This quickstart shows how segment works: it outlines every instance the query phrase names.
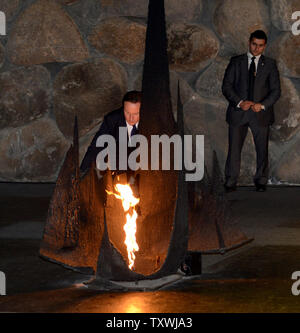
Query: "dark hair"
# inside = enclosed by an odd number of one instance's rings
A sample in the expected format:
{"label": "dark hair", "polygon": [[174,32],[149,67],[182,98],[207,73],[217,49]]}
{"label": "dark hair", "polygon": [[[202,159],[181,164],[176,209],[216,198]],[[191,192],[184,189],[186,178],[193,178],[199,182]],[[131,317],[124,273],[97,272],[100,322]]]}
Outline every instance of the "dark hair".
{"label": "dark hair", "polygon": [[142,93],[139,91],[137,91],[133,90],[135,91],[130,91],[125,94],[123,98],[122,103],[124,106],[124,102],[129,101],[127,102],[136,103],[141,103],[142,97]]}
{"label": "dark hair", "polygon": [[262,30],[257,30],[253,32],[252,32],[250,36],[249,41],[252,42],[250,41],[254,38],[258,39],[262,39],[266,41],[264,42],[267,43],[267,37],[266,33]]}

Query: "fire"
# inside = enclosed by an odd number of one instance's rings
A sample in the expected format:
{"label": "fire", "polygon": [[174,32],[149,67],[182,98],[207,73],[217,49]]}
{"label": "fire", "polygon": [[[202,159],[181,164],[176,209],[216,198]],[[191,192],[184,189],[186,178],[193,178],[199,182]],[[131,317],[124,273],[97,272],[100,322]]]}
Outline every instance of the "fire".
{"label": "fire", "polygon": [[126,214],[126,223],[123,228],[125,232],[126,237],[124,242],[127,247],[127,249],[129,264],[128,266],[130,270],[133,268],[135,259],[135,252],[139,251],[139,247],[136,241],[136,221],[138,215],[134,207],[139,203],[139,199],[134,196],[131,188],[129,185],[117,184],[114,189],[119,193],[114,193],[106,190],[106,193],[116,195],[114,196],[122,201],[122,205],[124,210]]}

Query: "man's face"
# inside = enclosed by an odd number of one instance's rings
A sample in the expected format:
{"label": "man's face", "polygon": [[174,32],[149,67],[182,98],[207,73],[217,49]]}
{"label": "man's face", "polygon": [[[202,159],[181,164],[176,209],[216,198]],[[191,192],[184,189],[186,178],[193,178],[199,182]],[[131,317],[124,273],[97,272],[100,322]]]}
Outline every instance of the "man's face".
{"label": "man's face", "polygon": [[266,46],[266,43],[264,39],[262,39],[252,38],[250,42],[249,43],[249,50],[253,56],[258,56],[263,53],[264,50]]}
{"label": "man's face", "polygon": [[137,102],[138,103],[134,103],[127,101],[125,101],[124,104],[124,115],[126,120],[128,124],[132,126],[139,122],[140,109],[141,103]]}

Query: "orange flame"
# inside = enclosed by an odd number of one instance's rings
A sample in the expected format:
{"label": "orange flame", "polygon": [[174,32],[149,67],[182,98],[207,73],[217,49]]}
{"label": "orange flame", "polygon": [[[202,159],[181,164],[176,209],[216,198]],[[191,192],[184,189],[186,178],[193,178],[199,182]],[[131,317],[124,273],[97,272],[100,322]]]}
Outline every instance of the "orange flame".
{"label": "orange flame", "polygon": [[106,190],[107,193],[115,195],[116,198],[122,200],[122,204],[123,208],[126,213],[126,223],[123,228],[125,232],[126,237],[124,242],[127,247],[127,249],[129,264],[128,266],[130,270],[134,266],[135,256],[134,252],[139,251],[139,247],[136,241],[136,236],[135,238],[136,230],[136,221],[138,215],[134,207],[139,203],[139,199],[134,196],[131,188],[129,185],[117,184],[115,188],[118,194],[111,192]]}

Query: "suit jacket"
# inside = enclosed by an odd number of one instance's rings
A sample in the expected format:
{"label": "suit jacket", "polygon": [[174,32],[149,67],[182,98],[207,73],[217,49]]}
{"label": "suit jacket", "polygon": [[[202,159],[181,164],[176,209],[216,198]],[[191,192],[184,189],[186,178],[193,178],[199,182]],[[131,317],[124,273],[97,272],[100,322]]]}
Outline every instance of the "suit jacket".
{"label": "suit jacket", "polygon": [[[96,161],[97,154],[105,147],[96,147],[96,142],[99,136],[106,134],[112,135],[115,139],[118,147],[119,137],[119,127],[127,127],[125,118],[124,113],[123,107],[113,111],[106,115],[99,129],[95,135],[90,145],[89,146],[80,166],[81,171],[84,172],[89,169],[92,163]],[[117,153],[118,149],[117,147]]]}
{"label": "suit jacket", "polygon": [[263,55],[261,55],[258,63],[254,89],[254,102],[263,104],[266,109],[256,113],[251,110],[245,111],[236,107],[241,100],[247,100],[249,75],[248,70],[248,59],[247,54],[237,56],[232,57],[225,73],[222,86],[222,90],[223,94],[229,102],[229,104],[226,115],[226,121],[231,125],[241,125],[247,122],[250,116],[254,114],[260,126],[268,126],[274,122],[273,104],[279,99],[281,93],[279,73],[277,68],[276,61]]}

